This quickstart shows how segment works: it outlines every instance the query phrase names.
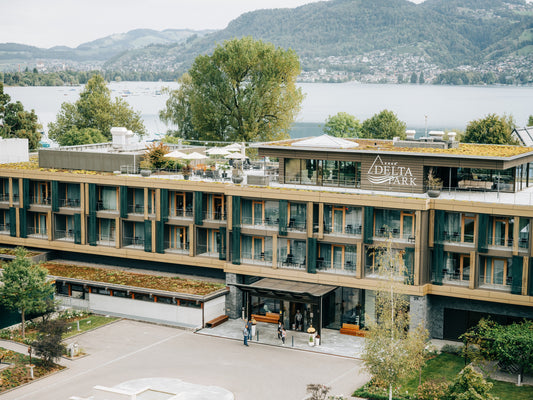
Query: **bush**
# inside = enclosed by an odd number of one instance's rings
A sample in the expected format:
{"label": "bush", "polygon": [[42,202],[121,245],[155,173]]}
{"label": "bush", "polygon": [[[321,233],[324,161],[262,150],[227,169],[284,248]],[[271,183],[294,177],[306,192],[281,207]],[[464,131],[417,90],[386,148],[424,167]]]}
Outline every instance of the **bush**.
{"label": "bush", "polygon": [[42,323],[39,328],[39,332],[37,340],[32,343],[36,354],[41,357],[44,362],[49,365],[53,363],[57,359],[61,357],[65,350],[65,347],[62,343],[62,336],[67,330],[66,321],[59,319]]}
{"label": "bush", "polygon": [[445,398],[449,385],[446,381],[442,379],[443,380],[429,380],[421,384],[418,388],[416,394],[416,400],[440,400]]}
{"label": "bush", "polygon": [[463,354],[463,346],[458,345],[444,344],[441,350],[442,353],[447,353],[460,356]]}

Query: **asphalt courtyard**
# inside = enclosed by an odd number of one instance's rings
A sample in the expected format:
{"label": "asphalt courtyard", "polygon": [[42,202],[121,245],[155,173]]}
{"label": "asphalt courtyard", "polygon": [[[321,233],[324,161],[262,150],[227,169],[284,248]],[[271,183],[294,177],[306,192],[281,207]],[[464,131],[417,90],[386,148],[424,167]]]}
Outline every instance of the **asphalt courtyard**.
{"label": "asphalt courtyard", "polygon": [[[88,355],[74,361],[62,359],[61,362],[67,369],[7,393],[0,395],[1,400],[67,400],[72,397],[85,398],[92,396],[92,388],[97,385],[112,387],[126,381],[144,378],[176,378],[187,382],[209,386],[213,385],[225,388],[234,394],[236,400],[265,400],[278,399],[301,400],[306,397],[306,385],[310,383],[321,383],[332,387],[331,394],[348,396],[368,379],[360,360],[283,347],[252,343],[247,348],[238,340],[202,335],[175,328],[128,320],[122,320],[78,336],[68,342],[76,341]],[[6,346],[5,342],[0,342],[0,346],[13,348],[17,345]],[[19,351],[23,352],[26,347],[20,346]]]}

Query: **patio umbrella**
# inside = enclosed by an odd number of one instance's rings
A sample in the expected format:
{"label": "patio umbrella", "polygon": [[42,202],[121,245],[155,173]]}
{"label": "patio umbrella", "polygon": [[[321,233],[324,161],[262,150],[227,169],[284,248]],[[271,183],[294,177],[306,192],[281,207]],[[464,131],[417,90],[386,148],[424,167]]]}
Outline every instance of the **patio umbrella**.
{"label": "patio umbrella", "polygon": [[218,147],[214,147],[209,149],[205,152],[208,153],[210,155],[222,155],[224,156],[230,153],[230,151],[224,148]]}
{"label": "patio umbrella", "polygon": [[224,157],[224,158],[229,159],[242,160],[249,157],[240,153],[231,153],[225,156]]}
{"label": "patio umbrella", "polygon": [[183,159],[188,160],[202,160],[207,158],[207,156],[203,154],[201,154],[197,152],[191,152],[193,153],[186,154],[182,157]]}
{"label": "patio umbrella", "polygon": [[227,150],[230,151],[240,151],[242,146],[238,143],[234,143],[229,145],[228,145],[223,148]]}
{"label": "patio umbrella", "polygon": [[169,158],[183,158],[187,155],[186,154],[177,150],[175,150],[171,152],[164,155],[164,157]]}

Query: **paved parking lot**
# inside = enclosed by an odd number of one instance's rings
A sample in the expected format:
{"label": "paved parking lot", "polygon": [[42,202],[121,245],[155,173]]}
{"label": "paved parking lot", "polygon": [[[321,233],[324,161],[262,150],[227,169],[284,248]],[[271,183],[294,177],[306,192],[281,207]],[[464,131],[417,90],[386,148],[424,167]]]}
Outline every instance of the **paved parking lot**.
{"label": "paved parking lot", "polygon": [[61,360],[68,369],[0,396],[4,400],[18,399],[67,400],[73,396],[85,398],[92,395],[92,386],[99,385],[111,387],[129,380],[154,377],[175,378],[191,383],[220,386],[234,393],[236,400],[304,399],[306,395],[305,389],[307,383],[321,383],[332,386],[331,394],[343,394],[347,396],[369,378],[359,360],[293,349],[288,347],[272,346],[253,343],[247,348],[238,340],[202,335],[174,328],[127,320],[122,320],[74,338],[88,355],[76,361]]}

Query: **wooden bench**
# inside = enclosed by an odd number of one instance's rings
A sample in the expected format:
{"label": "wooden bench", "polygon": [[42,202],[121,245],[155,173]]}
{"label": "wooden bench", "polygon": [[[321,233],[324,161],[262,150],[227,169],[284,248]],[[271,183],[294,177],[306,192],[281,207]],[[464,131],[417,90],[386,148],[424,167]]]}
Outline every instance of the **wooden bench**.
{"label": "wooden bench", "polygon": [[279,321],[279,317],[280,317],[278,313],[275,313],[267,312],[266,315],[262,315],[254,314],[251,315],[251,318],[254,319],[259,322],[276,323],[276,325]]}
{"label": "wooden bench", "polygon": [[226,315],[222,315],[220,316],[215,318],[205,323],[205,326],[208,327],[212,328],[217,326],[228,320],[230,318]]}
{"label": "wooden bench", "polygon": [[340,333],[343,334],[361,337],[365,337],[365,331],[360,330],[360,329],[359,325],[343,323],[341,330],[340,328]]}

